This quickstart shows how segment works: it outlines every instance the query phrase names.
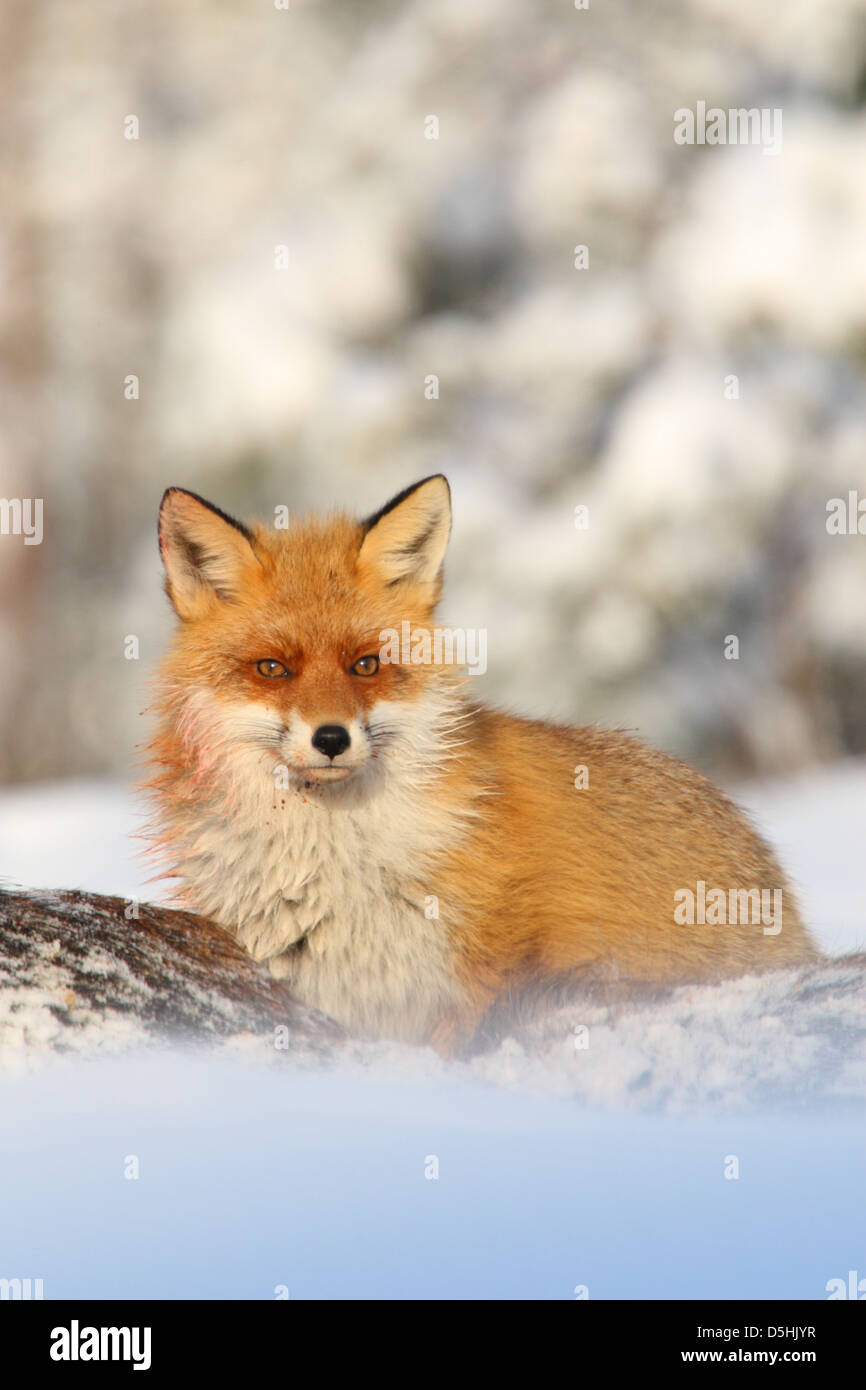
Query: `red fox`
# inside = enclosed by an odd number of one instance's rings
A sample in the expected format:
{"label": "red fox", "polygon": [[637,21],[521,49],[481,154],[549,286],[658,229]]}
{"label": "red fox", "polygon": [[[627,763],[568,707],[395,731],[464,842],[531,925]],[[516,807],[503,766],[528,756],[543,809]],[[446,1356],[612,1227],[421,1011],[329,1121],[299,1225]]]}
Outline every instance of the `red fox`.
{"label": "red fox", "polygon": [[[469,680],[448,656],[429,660],[451,518],[449,483],[438,474],[409,487],[363,522],[340,514],[294,522],[285,530],[241,523],[191,492],[171,487],[162,498],[159,533],[167,594],[180,621],[160,677],[150,788],[157,812],[154,842],[168,875],[181,879],[180,903],[218,922],[299,996],[362,1036],[431,1044],[447,1055],[464,1050],[502,999],[554,982],[611,979],[661,985],[705,981],[802,962],[816,954],[780,868],[744,815],[701,774],[621,733],[559,726],[500,713],[469,698]],[[410,647],[388,645],[394,633],[412,636]]]}

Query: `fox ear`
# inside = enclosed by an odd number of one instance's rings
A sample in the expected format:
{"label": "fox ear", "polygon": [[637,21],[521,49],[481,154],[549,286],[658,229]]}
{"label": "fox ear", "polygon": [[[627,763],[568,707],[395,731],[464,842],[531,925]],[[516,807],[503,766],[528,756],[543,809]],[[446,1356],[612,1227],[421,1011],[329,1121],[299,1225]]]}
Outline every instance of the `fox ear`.
{"label": "fox ear", "polygon": [[393,585],[406,581],[416,584],[435,584],[439,577],[451,527],[450,489],[446,479],[442,474],[429,477],[399,493],[379,511],[364,522],[365,532],[359,555],[359,562],[364,568],[372,567],[386,584]]}
{"label": "fox ear", "polygon": [[159,547],[166,573],[166,592],[178,616],[184,620],[200,617],[215,600],[231,601],[238,596],[245,571],[259,563],[251,544],[252,535],[243,525],[195,494],[179,488],[168,488],[163,496],[159,516]]}

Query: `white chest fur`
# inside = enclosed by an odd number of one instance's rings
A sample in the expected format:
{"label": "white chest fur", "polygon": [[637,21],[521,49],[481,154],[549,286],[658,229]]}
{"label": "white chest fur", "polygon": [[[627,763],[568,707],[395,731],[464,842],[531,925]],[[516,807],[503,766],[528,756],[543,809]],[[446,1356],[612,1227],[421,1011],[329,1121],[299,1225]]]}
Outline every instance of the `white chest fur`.
{"label": "white chest fur", "polygon": [[231,794],[203,795],[174,822],[175,863],[195,909],[225,925],[256,959],[268,962],[273,974],[287,981],[300,998],[330,1014],[353,1031],[370,1036],[419,1040],[460,996],[452,945],[436,907],[435,854],[462,834],[462,818],[438,804],[424,778],[382,770],[357,784],[319,789],[277,788],[259,753],[239,752],[220,768],[220,782],[227,778]]}

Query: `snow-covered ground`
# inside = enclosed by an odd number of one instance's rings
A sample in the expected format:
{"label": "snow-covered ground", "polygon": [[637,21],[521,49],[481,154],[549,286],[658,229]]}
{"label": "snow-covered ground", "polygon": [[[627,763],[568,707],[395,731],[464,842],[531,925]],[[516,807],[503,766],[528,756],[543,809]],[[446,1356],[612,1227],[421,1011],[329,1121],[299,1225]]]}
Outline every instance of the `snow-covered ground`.
{"label": "snow-covered ground", "polygon": [[[4,1124],[0,1137],[0,1274],[44,1278],[46,1297],[272,1298],[280,1284],[295,1298],[571,1298],[580,1284],[595,1298],[825,1298],[827,1280],[866,1269],[862,1189],[863,1111],[817,1109],[809,1114],[715,1115],[705,1108],[677,1117],[576,1106],[454,1078],[427,1080],[415,1073],[277,1075],[234,1063],[175,1058],[50,1069],[38,1076],[5,1081],[0,1094]],[[123,1178],[131,1155],[140,1160],[139,1180]]]}
{"label": "snow-covered ground", "polygon": [[[866,1271],[866,1223],[862,1200],[866,1082],[866,988],[860,973],[838,961],[805,984],[792,973],[678,992],[672,1000],[618,1014],[599,1006],[577,1020],[563,1010],[523,1046],[514,1040],[469,1064],[445,1064],[428,1051],[389,1045],[356,1047],[324,1069],[303,1068],[251,1042],[205,1056],[166,1052],[55,1060],[4,1053],[10,1068],[0,1081],[0,1277],[44,1278],[46,1296],[271,1298],[284,1285],[293,1297],[570,1298],[584,1284],[592,1297],[825,1298],[827,1281]],[[775,786],[740,788],[740,798],[776,845],[800,889],[809,919],[824,950],[838,954],[865,945],[866,870],[861,847],[866,766],[848,763]],[[5,881],[148,897],[145,874],[128,839],[137,822],[130,795],[114,785],[83,783],[8,791],[0,799],[0,863]],[[575,1048],[575,1023],[589,1027],[589,1048]],[[139,1160],[140,1177],[125,1179],[132,1155]]]}

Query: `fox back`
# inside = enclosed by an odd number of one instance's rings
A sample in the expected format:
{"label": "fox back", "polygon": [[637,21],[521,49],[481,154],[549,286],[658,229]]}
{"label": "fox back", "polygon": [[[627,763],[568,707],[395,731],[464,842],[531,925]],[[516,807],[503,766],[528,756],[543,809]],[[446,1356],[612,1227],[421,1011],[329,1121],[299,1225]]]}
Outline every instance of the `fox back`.
{"label": "fox back", "polygon": [[[170,488],[159,512],[166,589],[180,622],[158,680],[159,729],[150,749],[156,817],[153,838],[165,875],[180,880],[178,902],[220,923],[302,998],[363,1035],[432,1043],[447,1052],[471,1038],[485,1014],[508,994],[548,982],[616,977],[665,983],[716,978],[803,960],[813,951],[786,884],[779,931],[762,919],[719,923],[719,893],[734,905],[756,890],[784,891],[781,870],[742,814],[699,773],[618,733],[563,728],[489,711],[468,698],[465,679],[450,656],[429,660],[451,516],[448,483],[438,475],[408,489],[363,522],[341,515],[295,522],[285,531],[240,523],[190,492]],[[702,908],[713,893],[716,915],[691,924],[676,917],[677,898],[693,890]],[[578,790],[573,772],[587,767],[590,784]],[[391,635],[409,632],[412,646],[391,646]]]}

